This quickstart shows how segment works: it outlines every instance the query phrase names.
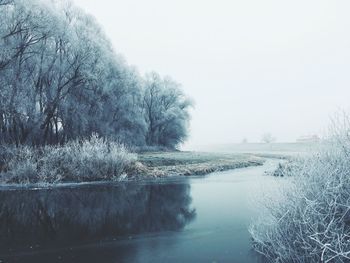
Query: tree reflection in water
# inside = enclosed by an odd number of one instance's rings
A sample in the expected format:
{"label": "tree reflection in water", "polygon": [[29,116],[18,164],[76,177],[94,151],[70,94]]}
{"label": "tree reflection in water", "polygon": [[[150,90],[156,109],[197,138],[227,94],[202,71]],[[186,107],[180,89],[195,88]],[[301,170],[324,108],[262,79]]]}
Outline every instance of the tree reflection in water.
{"label": "tree reflection in water", "polygon": [[180,230],[195,217],[195,210],[190,208],[191,201],[189,184],[150,184],[146,185],[124,184],[115,186],[96,186],[39,190],[24,190],[0,191],[0,245],[2,253],[32,246],[49,247],[66,246],[85,243],[131,235],[153,232]]}

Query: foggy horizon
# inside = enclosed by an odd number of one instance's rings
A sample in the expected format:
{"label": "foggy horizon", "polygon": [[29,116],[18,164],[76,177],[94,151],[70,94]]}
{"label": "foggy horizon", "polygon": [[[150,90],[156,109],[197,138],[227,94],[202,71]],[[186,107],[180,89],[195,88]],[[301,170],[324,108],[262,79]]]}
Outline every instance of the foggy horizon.
{"label": "foggy horizon", "polygon": [[184,92],[195,101],[195,107],[192,111],[190,134],[184,148],[191,148],[200,145],[231,143],[239,143],[245,138],[250,142],[260,142],[263,133],[269,132],[280,142],[295,142],[300,136],[316,134],[322,136],[329,122],[329,117],[340,109],[348,109],[347,97],[350,93],[348,86],[350,79],[348,75],[350,51],[346,48],[350,45],[350,38],[347,33],[350,19],[345,12],[350,3],[343,1],[293,1],[293,3],[277,1],[221,1],[213,3],[200,1],[178,1],[174,2],[157,0],[143,1],[115,1],[101,0],[97,6],[94,0],[74,0],[77,5],[95,17],[113,44],[115,50],[125,58],[128,64],[135,65],[141,74],[154,70],[175,79],[182,84]]}

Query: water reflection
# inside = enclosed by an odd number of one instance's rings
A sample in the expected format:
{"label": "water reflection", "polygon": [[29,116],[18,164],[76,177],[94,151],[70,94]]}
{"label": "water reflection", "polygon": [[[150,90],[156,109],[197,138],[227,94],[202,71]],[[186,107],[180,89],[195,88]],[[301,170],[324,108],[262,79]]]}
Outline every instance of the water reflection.
{"label": "water reflection", "polygon": [[190,185],[186,183],[180,184],[163,184],[159,185],[153,184],[146,185],[124,184],[116,186],[102,186],[38,190],[24,190],[0,191],[0,254],[6,254],[10,253],[14,254],[24,248],[37,247],[50,247],[67,246],[89,242],[112,239],[135,234],[173,230],[180,230],[195,217],[195,211],[190,208],[191,201],[190,194]]}

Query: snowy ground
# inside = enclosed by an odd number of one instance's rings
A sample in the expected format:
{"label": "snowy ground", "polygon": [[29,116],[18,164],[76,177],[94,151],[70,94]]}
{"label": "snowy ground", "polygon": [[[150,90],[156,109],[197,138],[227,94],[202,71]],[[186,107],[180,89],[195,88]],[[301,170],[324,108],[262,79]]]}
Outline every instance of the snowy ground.
{"label": "snowy ground", "polygon": [[290,156],[294,155],[305,154],[315,151],[321,145],[321,141],[320,143],[269,143],[271,144],[265,143],[244,143],[228,144],[206,145],[199,146],[193,147],[194,150],[201,151],[211,152],[234,153],[238,154],[241,153],[248,153],[262,155],[262,154],[267,155],[275,155]]}

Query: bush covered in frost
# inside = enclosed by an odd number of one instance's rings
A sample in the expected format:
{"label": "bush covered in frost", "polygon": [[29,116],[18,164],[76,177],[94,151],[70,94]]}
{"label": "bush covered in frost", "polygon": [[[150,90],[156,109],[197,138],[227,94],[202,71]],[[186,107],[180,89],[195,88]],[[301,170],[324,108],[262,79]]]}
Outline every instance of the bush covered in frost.
{"label": "bush covered in frost", "polygon": [[254,248],[272,262],[350,262],[350,142],[349,129],[344,129],[330,140],[313,156],[296,161],[289,169],[284,169],[285,176],[285,187],[277,195],[271,196],[265,200],[264,211],[261,218],[255,221],[249,228],[254,241]]}
{"label": "bush covered in frost", "polygon": [[28,183],[45,182],[49,183],[64,182],[75,182],[105,180],[112,180],[117,179],[124,174],[128,169],[136,160],[136,156],[128,152],[126,148],[121,144],[103,139],[93,134],[92,138],[81,141],[72,141],[63,146],[47,146],[39,148],[25,147],[14,148],[2,146],[0,157],[0,163],[2,163],[1,176],[2,182],[9,183]]}

